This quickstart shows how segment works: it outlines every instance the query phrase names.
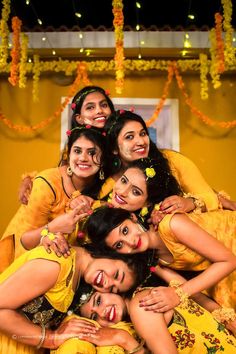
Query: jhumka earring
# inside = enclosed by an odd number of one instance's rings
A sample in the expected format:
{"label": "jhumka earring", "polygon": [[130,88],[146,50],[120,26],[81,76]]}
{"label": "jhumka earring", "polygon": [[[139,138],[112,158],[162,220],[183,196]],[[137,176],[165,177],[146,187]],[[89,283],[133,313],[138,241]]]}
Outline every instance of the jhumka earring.
{"label": "jhumka earring", "polygon": [[102,168],[101,168],[99,172],[99,178],[100,180],[104,180],[104,172]]}
{"label": "jhumka earring", "polygon": [[119,157],[117,156],[119,155],[116,155],[113,160],[113,165],[116,169],[120,169],[121,167],[121,161]]}
{"label": "jhumka earring", "polygon": [[67,174],[70,178],[71,177],[73,173],[71,168],[69,165],[67,168]]}

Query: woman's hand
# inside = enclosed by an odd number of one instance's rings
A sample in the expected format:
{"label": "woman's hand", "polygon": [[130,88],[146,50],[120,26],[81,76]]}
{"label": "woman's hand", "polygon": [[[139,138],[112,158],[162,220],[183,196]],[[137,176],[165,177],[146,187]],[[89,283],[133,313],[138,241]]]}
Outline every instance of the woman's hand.
{"label": "woman's hand", "polygon": [[172,213],[176,211],[188,213],[195,209],[195,204],[194,206],[193,198],[185,198],[177,195],[173,195],[164,199],[160,207],[160,211],[167,214]]}
{"label": "woman's hand", "polygon": [[77,222],[81,221],[81,220],[89,215],[88,212],[82,212],[83,206],[79,206],[67,213],[61,215],[54,219],[48,224],[49,230],[51,232],[55,233],[59,232],[65,234],[69,234],[73,232],[75,228]]}
{"label": "woman's hand", "polygon": [[85,319],[77,318],[74,318],[62,323],[57,330],[51,333],[53,345],[52,347],[56,349],[57,348],[67,340],[71,338],[78,338],[84,340],[95,334],[98,330],[98,329],[94,324],[90,322]]}
{"label": "woman's hand", "polygon": [[19,188],[18,194],[18,198],[21,204],[27,205],[28,203],[29,196],[31,192],[33,184],[33,182],[30,176],[27,176],[22,180],[20,185]]}
{"label": "woman's hand", "polygon": [[58,257],[64,256],[66,259],[70,254],[70,248],[68,243],[63,234],[59,233],[56,233],[54,239],[49,238],[51,237],[45,236],[41,239],[41,240],[40,244],[44,246],[44,247],[48,253],[51,253],[51,251],[55,252]]}
{"label": "woman's hand", "polygon": [[72,210],[78,207],[81,207],[81,212],[87,212],[92,209],[91,208],[91,207],[94,201],[92,198],[84,195],[79,195],[79,196],[75,198],[70,201],[69,205]]}
{"label": "woman's hand", "polygon": [[151,214],[151,216],[149,220],[148,218],[148,222],[152,224],[154,226],[154,230],[157,231],[159,223],[161,222],[164,217],[165,217],[166,213],[159,210],[156,210],[154,209]]}
{"label": "woman's hand", "polygon": [[149,294],[141,299],[139,303],[139,306],[145,308],[146,311],[163,312],[165,312],[169,310],[174,308],[175,306],[179,305],[180,301],[179,297],[176,293],[174,289],[170,287],[156,287],[152,289],[151,289]]}

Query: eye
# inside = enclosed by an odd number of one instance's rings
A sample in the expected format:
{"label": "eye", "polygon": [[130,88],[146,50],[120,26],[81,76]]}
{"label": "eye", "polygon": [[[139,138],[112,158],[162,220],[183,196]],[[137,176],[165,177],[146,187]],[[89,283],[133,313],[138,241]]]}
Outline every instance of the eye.
{"label": "eye", "polygon": [[132,191],[133,195],[138,196],[140,196],[142,194],[141,191],[136,188],[133,188]]}
{"label": "eye", "polygon": [[97,155],[96,154],[96,149],[95,148],[90,150],[89,150],[88,154],[91,156]]}
{"label": "eye", "polygon": [[97,296],[96,300],[95,304],[96,302],[96,306],[99,306],[101,303],[101,296],[99,296],[101,295]]}
{"label": "eye", "polygon": [[115,274],[114,279],[118,279],[119,274],[119,270],[117,270],[117,272]]}
{"label": "eye", "polygon": [[115,249],[119,249],[117,250],[122,249],[123,245],[123,242],[121,241],[117,242],[115,245]]}
{"label": "eye", "polygon": [[81,149],[80,149],[76,147],[76,149],[75,147],[73,151],[75,151],[73,152],[77,154],[81,153]]}
{"label": "eye", "polygon": [[122,234],[126,236],[127,235],[129,230],[127,226],[124,226],[122,229]]}
{"label": "eye", "polygon": [[102,104],[101,105],[103,108],[107,108],[108,106],[108,104],[109,103],[105,102]]}
{"label": "eye", "polygon": [[126,140],[132,140],[133,139],[133,135],[131,134],[127,135],[125,137]]}
{"label": "eye", "polygon": [[142,135],[142,137],[147,135],[146,131],[142,131],[140,134],[141,137]]}
{"label": "eye", "polygon": [[125,184],[126,182],[127,184],[127,181],[125,177],[123,175],[120,179],[121,183]]}
{"label": "eye", "polygon": [[94,109],[94,105],[88,105],[86,108],[86,110],[90,110]]}
{"label": "eye", "polygon": [[92,313],[90,317],[91,319],[96,321],[98,317],[96,313]]}

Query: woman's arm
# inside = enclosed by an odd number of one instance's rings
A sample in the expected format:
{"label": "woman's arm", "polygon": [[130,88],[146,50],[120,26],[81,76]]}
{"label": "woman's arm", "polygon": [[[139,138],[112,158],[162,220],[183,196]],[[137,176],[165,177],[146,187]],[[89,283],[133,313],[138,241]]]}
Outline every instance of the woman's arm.
{"label": "woman's arm", "polygon": [[145,311],[143,308],[139,307],[139,302],[143,297],[147,295],[147,290],[145,290],[136,294],[129,304],[129,313],[133,324],[135,328],[138,333],[145,341],[147,346],[150,351],[156,354],[177,354],[177,350],[169,332],[167,326],[166,319],[168,323],[172,315],[170,315],[165,317],[163,313],[155,313],[151,311]]}

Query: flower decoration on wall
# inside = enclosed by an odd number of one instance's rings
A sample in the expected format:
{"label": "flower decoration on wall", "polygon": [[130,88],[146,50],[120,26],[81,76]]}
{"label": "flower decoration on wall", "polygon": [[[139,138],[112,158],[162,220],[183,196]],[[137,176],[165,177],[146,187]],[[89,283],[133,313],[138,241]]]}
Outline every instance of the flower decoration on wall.
{"label": "flower decoration on wall", "polygon": [[14,86],[18,83],[19,79],[19,70],[20,50],[20,37],[22,21],[17,17],[16,16],[12,18],[13,40],[13,44],[11,52],[11,57],[12,59],[10,67],[10,73],[9,82]]}
{"label": "flower decoration on wall", "polygon": [[8,54],[8,44],[9,44],[8,40],[9,34],[8,24],[7,23],[9,18],[10,12],[10,0],[2,0],[2,10],[0,24],[0,36],[1,40],[0,49],[0,68],[5,69],[7,64]]}
{"label": "flower decoration on wall", "polygon": [[221,0],[221,1],[223,8],[223,15],[224,17],[223,26],[225,33],[225,60],[228,65],[233,65],[234,62],[235,64],[235,50],[232,44],[233,40],[233,29],[231,24],[232,18],[232,12],[233,10],[232,5],[232,1],[230,0]]}
{"label": "flower decoration on wall", "polygon": [[124,37],[123,28],[124,22],[123,9],[123,5],[122,0],[113,0],[112,2],[113,8],[112,13],[113,11],[114,18],[113,22],[115,35],[115,39],[116,51],[114,59],[115,60],[116,80],[116,93],[121,94],[123,89],[124,81],[124,49],[123,45]]}

